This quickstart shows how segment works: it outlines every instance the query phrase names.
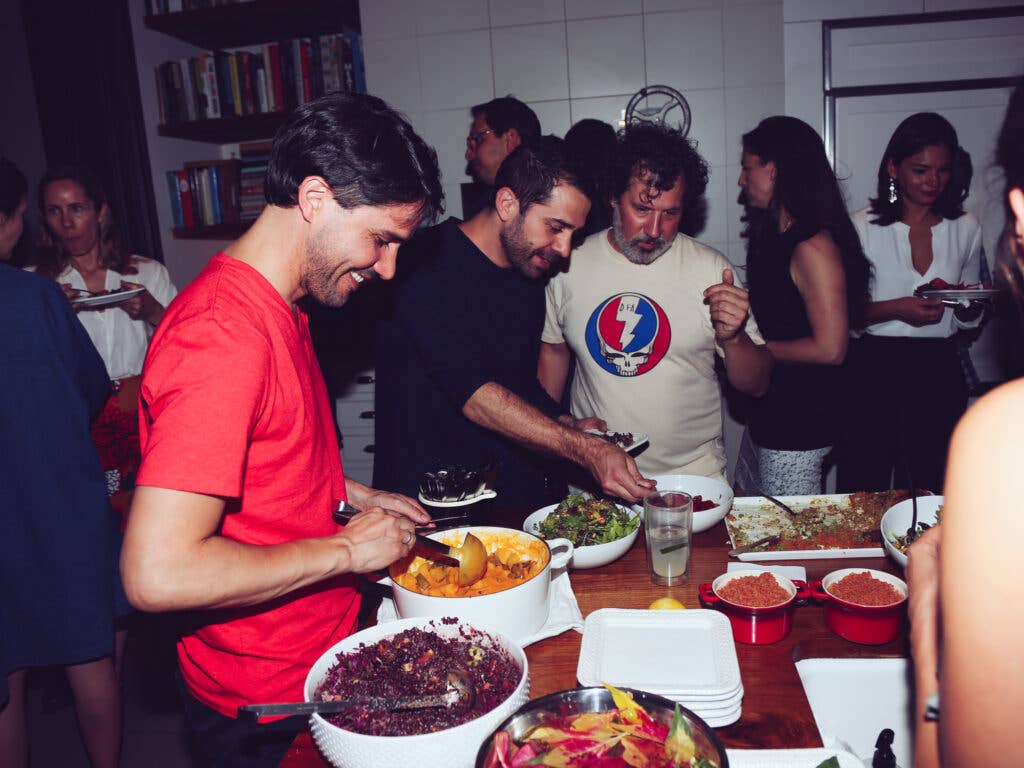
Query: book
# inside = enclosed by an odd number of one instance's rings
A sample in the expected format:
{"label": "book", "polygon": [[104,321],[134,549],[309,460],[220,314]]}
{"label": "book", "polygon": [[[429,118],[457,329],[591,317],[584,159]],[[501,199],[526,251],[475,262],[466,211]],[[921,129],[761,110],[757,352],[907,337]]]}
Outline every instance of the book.
{"label": "book", "polygon": [[324,35],[319,38],[319,43],[321,51],[321,62],[324,93],[334,93],[340,89],[340,79],[338,67],[338,41],[336,35]]}
{"label": "book", "polygon": [[207,110],[206,117],[212,119],[221,118],[221,104],[217,79],[216,62],[213,55],[209,53],[201,53],[199,59],[202,67],[204,88],[207,95]]}
{"label": "book", "polygon": [[315,98],[323,95],[324,91],[322,60],[322,55],[318,37],[309,38],[308,45],[309,73],[311,98]]}
{"label": "book", "polygon": [[239,74],[243,96],[242,100],[243,106],[243,114],[248,115],[252,114],[256,111],[253,90],[251,63],[251,53],[248,51],[238,51],[239,63]]}
{"label": "book", "polygon": [[264,44],[262,47],[263,67],[265,82],[264,86],[267,104],[266,111],[271,112],[276,111],[276,107],[275,96],[273,86],[273,73],[271,61],[271,44]]}
{"label": "book", "polygon": [[259,112],[266,113],[271,111],[269,103],[268,87],[266,73],[262,58],[256,59],[256,77],[255,90],[258,97],[258,104]]}
{"label": "book", "polygon": [[234,106],[234,114],[240,116],[244,114],[244,109],[242,99],[241,82],[239,76],[238,61],[238,57],[236,53],[229,54],[229,66],[233,100]]}
{"label": "book", "polygon": [[175,227],[183,227],[184,225],[181,202],[181,194],[178,185],[178,179],[176,171],[167,171],[166,175],[173,222]]}
{"label": "book", "polygon": [[174,171],[178,182],[178,188],[181,200],[183,226],[189,228],[196,227],[196,222],[194,208],[194,201],[188,175],[185,170]]}
{"label": "book", "polygon": [[301,55],[301,39],[294,39],[289,42],[291,53],[291,69],[295,98],[295,106],[301,105],[305,102],[303,98],[304,94]]}
{"label": "book", "polygon": [[355,91],[354,66],[354,61],[351,40],[347,34],[338,34],[340,62],[340,69],[342,90],[350,93]]}
{"label": "book", "polygon": [[362,47],[362,37],[360,33],[356,31],[352,31],[348,33],[350,37],[353,57],[353,75],[355,91],[361,93],[366,93],[366,83],[364,59]]}
{"label": "book", "polygon": [[201,192],[202,203],[203,207],[203,220],[205,225],[213,225],[218,223],[214,210],[214,205],[212,195],[209,168],[199,168],[197,171],[198,181]]}
{"label": "book", "polygon": [[274,106],[275,111],[284,111],[286,106],[283,88],[280,49],[279,43],[271,43],[268,47],[269,49],[270,70],[270,77],[273,94]]}
{"label": "book", "polygon": [[229,55],[222,51],[214,51],[213,55],[216,63],[216,72],[218,92],[220,99],[220,110],[222,116],[231,116],[235,114],[234,109],[234,100],[231,88],[230,68],[229,61]]}

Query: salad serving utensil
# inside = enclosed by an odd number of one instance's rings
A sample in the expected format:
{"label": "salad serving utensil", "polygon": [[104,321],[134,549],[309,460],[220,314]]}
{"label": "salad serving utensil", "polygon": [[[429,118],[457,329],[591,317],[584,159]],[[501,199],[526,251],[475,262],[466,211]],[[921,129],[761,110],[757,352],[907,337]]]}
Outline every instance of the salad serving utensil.
{"label": "salad serving utensil", "polygon": [[465,710],[471,708],[475,699],[475,691],[471,681],[462,671],[456,670],[448,674],[446,693],[404,697],[367,697],[341,700],[282,703],[252,704],[239,706],[238,711],[239,716],[247,716],[258,720],[263,717],[321,714],[342,712],[357,706],[367,706],[381,710],[400,710],[446,707],[458,707]]}
{"label": "salad serving utensil", "polygon": [[773,534],[747,544],[729,550],[728,555],[731,557],[735,557],[764,545],[771,545],[776,543],[781,539],[781,534]]}
{"label": "salad serving utensil", "polygon": [[761,491],[754,491],[770,502],[779,507],[794,517],[798,515],[798,513],[786,504],[780,501],[780,500]]}

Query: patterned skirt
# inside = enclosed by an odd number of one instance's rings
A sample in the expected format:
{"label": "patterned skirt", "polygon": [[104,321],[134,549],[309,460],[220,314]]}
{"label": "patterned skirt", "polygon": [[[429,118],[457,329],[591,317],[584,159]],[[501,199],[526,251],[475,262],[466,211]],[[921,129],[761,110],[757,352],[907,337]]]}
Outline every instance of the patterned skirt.
{"label": "patterned skirt", "polygon": [[130,505],[141,460],[138,415],[138,400],[141,377],[133,376],[111,382],[112,388],[110,396],[99,415],[95,418],[91,426],[91,435],[106,476],[107,490],[111,506],[121,514],[123,531]]}

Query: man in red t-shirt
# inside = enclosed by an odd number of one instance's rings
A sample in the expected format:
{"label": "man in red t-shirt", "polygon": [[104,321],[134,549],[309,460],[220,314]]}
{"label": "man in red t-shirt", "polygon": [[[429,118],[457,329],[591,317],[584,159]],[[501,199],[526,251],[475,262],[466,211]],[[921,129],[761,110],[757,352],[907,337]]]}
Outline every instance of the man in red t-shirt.
{"label": "man in red t-shirt", "polygon": [[[189,728],[212,765],[276,766],[304,721],[294,718],[263,726],[236,720],[239,704],[299,700],[308,668],[329,647],[355,630],[359,599],[353,575],[382,568],[410,551],[416,524],[430,521],[423,509],[408,497],[380,492],[344,478],[325,386],[314,356],[306,316],[296,302],[307,295],[329,306],[339,306],[368,279],[393,277],[398,246],[442,207],[436,155],[383,101],[366,95],[331,95],[297,108],[274,141],[266,181],[267,207],[246,234],[214,258],[196,280],[170,305],[149,347],[140,395],[142,460],[122,554],[122,575],[131,603],[145,611],[194,610],[194,627],[177,645]],[[364,510],[340,530],[330,514],[341,498]]]}

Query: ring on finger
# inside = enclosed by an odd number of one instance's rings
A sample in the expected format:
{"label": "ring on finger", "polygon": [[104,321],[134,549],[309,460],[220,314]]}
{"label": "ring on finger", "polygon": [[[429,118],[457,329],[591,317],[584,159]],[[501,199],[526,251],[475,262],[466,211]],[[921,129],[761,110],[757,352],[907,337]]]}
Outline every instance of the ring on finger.
{"label": "ring on finger", "polygon": [[413,541],[414,535],[413,531],[408,530],[404,539],[403,540],[403,545],[409,545]]}

